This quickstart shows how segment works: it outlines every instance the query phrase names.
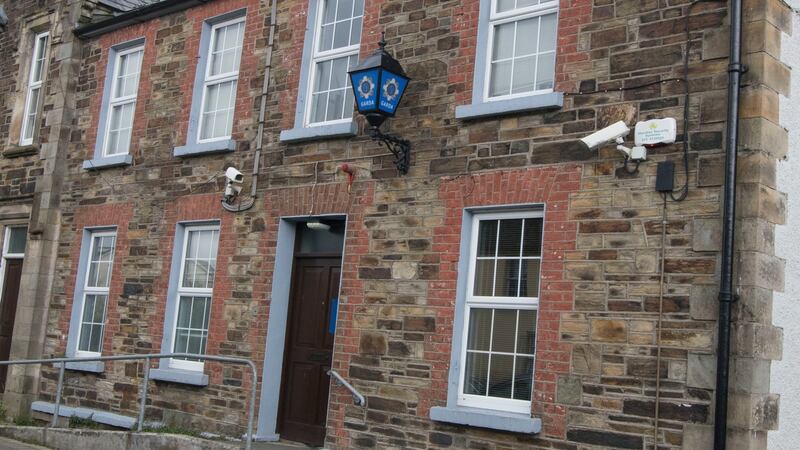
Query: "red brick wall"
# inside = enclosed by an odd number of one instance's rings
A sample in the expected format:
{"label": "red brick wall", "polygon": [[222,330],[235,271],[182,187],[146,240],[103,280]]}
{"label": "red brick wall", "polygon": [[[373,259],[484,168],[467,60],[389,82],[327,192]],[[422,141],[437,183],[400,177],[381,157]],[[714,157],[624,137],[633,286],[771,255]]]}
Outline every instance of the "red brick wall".
{"label": "red brick wall", "polygon": [[539,313],[538,318],[534,385],[533,414],[543,419],[543,432],[545,436],[563,438],[565,430],[565,409],[555,404],[555,388],[558,375],[568,374],[570,366],[571,344],[559,340],[560,315],[573,310],[573,282],[564,278],[564,266],[565,252],[576,249],[577,223],[568,217],[569,195],[580,190],[581,166],[567,165],[491,173],[443,180],[439,192],[447,213],[444,224],[434,230],[433,250],[438,253],[440,259],[438,279],[429,283],[429,305],[437,307],[437,329],[426,349],[426,359],[434,361],[431,391],[421,397],[418,413],[423,419],[428,417],[430,406],[445,406],[447,396],[447,386],[453,331],[454,309],[460,247],[463,208],[498,205],[545,203],[545,212]]}
{"label": "red brick wall", "polygon": [[84,228],[103,227],[116,227],[116,241],[106,313],[106,322],[103,338],[103,354],[114,354],[113,337],[120,331],[120,317],[117,307],[119,298],[123,291],[124,278],[122,271],[128,252],[129,245],[128,230],[128,224],[133,216],[133,203],[120,203],[118,204],[94,205],[80,208],[75,211],[74,230],[75,230],[70,248],[70,276],[65,282],[65,308],[60,311],[59,322],[62,337],[57,345],[57,352],[64,352],[66,348],[66,340],[70,327],[70,322],[74,299],[74,294],[76,283],[82,283],[86,280],[77,280],[77,275],[82,244],[83,232]]}
{"label": "red brick wall", "polygon": [[[227,325],[225,319],[225,303],[231,296],[231,282],[227,268],[231,265],[236,246],[236,234],[232,228],[234,216],[230,214],[224,214],[219,205],[219,198],[215,195],[197,195],[179,198],[173,204],[166,204],[163,225],[166,231],[161,239],[162,275],[154,280],[154,293],[155,304],[148,321],[151,325],[153,351],[171,352],[172,348],[161,348],[167,302],[176,302],[175,298],[167,298],[176,230],[178,223],[197,221],[218,222],[220,227],[217,261],[217,270],[215,274],[206,354],[219,355],[219,344],[226,339]],[[209,381],[218,384],[222,383],[222,366],[215,364],[208,364]]]}
{"label": "red brick wall", "polygon": [[160,71],[152,72],[156,62],[174,49],[164,44],[164,39],[188,26],[190,35],[181,46],[184,53],[190,56],[182,68],[177,62],[171,70],[183,69],[183,87],[179,98],[173,99],[181,105],[180,113],[173,122],[176,146],[185,144],[194,83],[196,74],[203,21],[225,13],[246,8],[245,31],[240,65],[235,114],[231,139],[242,139],[245,128],[252,116],[252,100],[249,95],[252,83],[257,80],[261,58],[255,47],[262,46],[260,33],[264,19],[257,0],[219,0],[188,9],[182,22],[165,28],[165,20],[158,19],[130,26],[102,35],[98,38],[91,58],[95,60],[94,73],[96,92],[89,100],[89,123],[94,124],[86,130],[86,160],[93,157],[97,134],[104,132],[97,129],[103,97],[103,87],[105,82],[107,66],[109,62],[109,48],[144,36],[144,50],[132,134],[130,152],[136,159],[148,144],[146,131],[154,126],[155,122],[148,120],[145,111],[149,110],[152,95],[163,95],[160,85],[154,85],[150,75],[163,75]]}
{"label": "red brick wall", "polygon": [[[592,17],[592,0],[561,0],[559,7],[557,54],[555,77],[557,91],[566,92],[577,90],[575,81],[580,79],[580,72],[567,64],[583,61],[588,61],[590,57],[589,53],[578,49],[578,34],[581,25],[589,23]],[[470,104],[472,98],[480,6],[480,0],[462,1],[452,9],[453,31],[459,32],[458,55],[452,62],[447,78],[455,93],[455,105]],[[436,26],[433,21],[430,26]],[[425,21],[421,27],[425,28]]]}

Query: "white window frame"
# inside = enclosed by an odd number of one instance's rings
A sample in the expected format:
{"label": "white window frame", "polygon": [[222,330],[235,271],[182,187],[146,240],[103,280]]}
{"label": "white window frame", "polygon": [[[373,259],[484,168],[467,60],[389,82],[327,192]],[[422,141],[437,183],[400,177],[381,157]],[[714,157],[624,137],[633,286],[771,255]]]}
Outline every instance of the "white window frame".
{"label": "white window frame", "polygon": [[[491,72],[494,38],[496,26],[507,23],[520,21],[535,17],[556,13],[556,24],[555,49],[551,51],[536,53],[537,56],[550,53],[557,54],[558,46],[558,28],[559,2],[554,0],[548,0],[544,3],[523,8],[514,9],[497,14],[497,0],[491,0],[491,6],[488,23],[488,36],[485,59],[484,75],[484,84],[482,88],[483,102],[499,101],[527,97],[554,92],[554,88],[544,89],[492,97],[489,94],[491,82]],[[541,26],[537,30],[537,46],[541,38]],[[513,58],[512,60],[512,83],[513,81]]]}
{"label": "white window frame", "polygon": [[[28,228],[28,224],[10,224],[5,226],[2,253],[3,259],[20,259],[24,258],[24,253],[9,253],[10,238],[11,230],[14,229],[24,228]],[[27,243],[27,235],[26,237],[26,245]]]}
{"label": "white window frame", "polygon": [[[319,47],[320,41],[319,37],[322,30],[322,22],[324,14],[325,4],[328,0],[320,0],[317,10],[317,16],[315,19],[313,37],[312,49],[310,61],[311,64],[306,89],[306,102],[303,123],[304,127],[314,127],[352,122],[353,117],[338,119],[329,121],[315,122],[311,122],[311,116],[313,104],[314,82],[319,64],[326,61],[344,57],[356,56],[358,60],[361,41],[359,38],[360,43],[320,52]],[[363,25],[364,11],[362,11],[361,34],[363,39]],[[352,26],[351,26],[349,38],[352,38]],[[346,90],[346,95],[351,95],[350,90]],[[349,83],[349,76],[346,76],[346,83]],[[346,20],[354,20],[356,15]],[[366,0],[364,0],[364,8],[366,8]],[[326,103],[326,113],[328,106]],[[336,14],[334,11],[334,19]],[[334,20],[334,24],[338,22]]]}
{"label": "white window frame", "polygon": [[[184,273],[185,268],[187,247],[189,240],[189,234],[193,231],[217,231],[217,252],[214,256],[216,262],[219,251],[220,225],[216,224],[212,225],[187,225],[183,227],[183,239],[180,257],[180,266],[174,300],[175,312],[172,321],[172,336],[169,351],[173,352],[177,338],[177,323],[180,311],[180,300],[181,296],[207,296],[209,299],[209,312],[207,333],[210,335],[211,325],[211,314],[213,306],[213,288],[189,288],[183,287]],[[171,358],[168,365],[172,369],[196,371],[202,371],[204,367],[204,361],[193,361]],[[205,347],[203,354],[208,350]],[[205,344],[208,345],[208,337]],[[214,274],[216,278],[217,269]]]}
{"label": "white window frame", "polygon": [[[488,213],[475,213],[472,218],[467,289],[465,301],[464,324],[462,332],[460,363],[460,369],[457,399],[458,405],[462,406],[529,414],[531,409],[531,401],[508,399],[468,394],[464,394],[464,382],[466,375],[466,362],[469,330],[472,308],[491,309],[539,310],[539,293],[534,297],[501,297],[479,296],[474,295],[474,277],[477,257],[479,230],[480,221],[489,220],[516,219],[529,219],[542,218],[544,227],[544,211],[534,210],[527,211]],[[542,256],[518,258],[509,257],[509,259],[538,259],[540,263],[539,281],[538,285],[541,293],[541,263],[543,255],[543,250]],[[536,357],[534,353],[533,359],[534,371],[531,375],[531,392],[533,397],[535,382],[535,371]],[[521,242],[525,239],[523,231]],[[539,316],[537,311],[537,327]],[[498,225],[498,234],[501,229]],[[503,352],[490,352],[494,354]]]}
{"label": "white window frame", "polygon": [[[238,80],[239,78],[240,66],[234,71],[211,76],[210,73],[212,65],[215,39],[217,31],[221,28],[241,22],[243,23],[242,38],[242,47],[239,56],[241,66],[241,58],[244,47],[245,25],[246,16],[242,16],[212,24],[209,36],[209,41],[203,75],[202,95],[198,117],[196,143],[204,143],[228,140],[231,138],[233,126],[235,123],[235,109],[237,93],[239,86]],[[203,118],[205,110],[206,98],[210,86],[223,84],[231,81],[235,81],[235,85],[232,93],[234,102],[233,120],[228,135],[218,137],[203,139],[201,138],[203,130]]]}
{"label": "white window frame", "polygon": [[[133,125],[135,122],[135,112],[138,95],[139,84],[141,77],[141,69],[144,57],[144,45],[138,45],[133,47],[117,51],[114,60],[113,78],[110,86],[109,99],[106,116],[102,156],[107,157],[130,154],[130,147],[133,137]],[[109,147],[112,118],[114,107],[126,105],[127,104],[132,104],[134,110],[132,115],[130,139],[128,143],[128,152],[120,153],[109,154]],[[119,81],[119,74],[122,57],[140,51],[142,55],[139,61],[139,65],[136,80],[136,89],[132,95],[120,97],[115,97]]]}
{"label": "white window frame", "polygon": [[[110,287],[113,275],[114,260],[116,255],[117,235],[116,230],[106,230],[102,231],[90,231],[88,257],[86,261],[85,274],[83,282],[83,289],[78,321],[77,338],[75,346],[75,357],[89,357],[100,356],[102,353],[103,336],[101,336],[99,352],[86,351],[80,350],[81,335],[83,331],[83,316],[86,303],[86,297],[89,295],[106,295],[106,301],[104,302],[103,315],[102,334],[104,335],[107,316],[108,303],[110,299]],[[89,277],[92,261],[92,256],[96,238],[102,238],[105,237],[113,237],[114,241],[113,250],[110,262],[110,269],[108,283],[109,287],[92,287],[88,286]]]}
{"label": "white window frame", "polygon": [[[28,117],[32,109],[38,117],[43,96],[43,87],[47,66],[47,48],[42,49],[42,45],[46,46],[49,39],[49,32],[43,32],[35,35],[34,40],[33,53],[31,54],[26,92],[24,111],[19,144],[23,146],[26,145],[32,145],[35,135],[35,128],[39,118],[35,117],[32,125],[34,129],[28,130]],[[34,80],[35,70],[37,62],[36,58],[40,51],[42,52],[42,66],[39,80]],[[39,94],[35,105],[32,104],[32,97],[33,91],[39,89]],[[24,137],[30,131],[30,138]]]}

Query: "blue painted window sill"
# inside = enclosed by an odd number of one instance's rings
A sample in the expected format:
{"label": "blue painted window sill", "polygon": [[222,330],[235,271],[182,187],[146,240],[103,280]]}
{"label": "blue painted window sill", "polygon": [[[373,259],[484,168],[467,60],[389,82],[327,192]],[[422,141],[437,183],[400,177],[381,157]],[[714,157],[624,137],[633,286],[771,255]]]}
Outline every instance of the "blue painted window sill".
{"label": "blue painted window sill", "polygon": [[[59,411],[59,417],[77,417],[91,420],[95,422],[122,428],[132,429],[136,423],[136,419],[130,417],[103,411],[80,407],[71,407],[60,404]],[[31,406],[32,411],[53,415],[55,411],[55,403],[40,401],[34,401]]]}
{"label": "blue painted window sill", "polygon": [[551,92],[553,93],[540,94],[532,96],[470,104],[468,105],[457,106],[455,114],[457,119],[474,119],[536,110],[561,108],[563,105],[563,93],[559,92]]}
{"label": "blue painted window sill", "polygon": [[319,139],[325,139],[341,137],[351,137],[357,135],[357,126],[354,120],[350,122],[330,125],[306,127],[298,127],[288,130],[281,131],[279,141],[289,143],[308,141]]}
{"label": "blue painted window sill", "polygon": [[92,170],[115,167],[130,165],[132,164],[132,155],[128,154],[119,154],[110,156],[93,158],[93,159],[84,161],[82,167],[86,170]]}
{"label": "blue painted window sill", "polygon": [[202,372],[197,371],[174,369],[158,369],[150,369],[150,379],[155,380],[177,383],[204,387],[208,385],[208,375]]}
{"label": "blue painted window sill", "polygon": [[532,434],[541,432],[541,419],[530,417],[529,415],[475,408],[459,407],[433,407],[430,411],[430,418],[435,421],[445,422],[457,424],[519,433]]}
{"label": "blue painted window sill", "polygon": [[184,146],[175,147],[173,152],[175,157],[184,157],[217,153],[222,153],[233,152],[236,147],[236,142],[230,138],[226,140],[222,140],[210,142],[188,144]]}
{"label": "blue painted window sill", "polygon": [[101,361],[82,361],[78,362],[67,362],[64,367],[69,370],[86,372],[97,373],[102,373],[104,370],[104,363]]}

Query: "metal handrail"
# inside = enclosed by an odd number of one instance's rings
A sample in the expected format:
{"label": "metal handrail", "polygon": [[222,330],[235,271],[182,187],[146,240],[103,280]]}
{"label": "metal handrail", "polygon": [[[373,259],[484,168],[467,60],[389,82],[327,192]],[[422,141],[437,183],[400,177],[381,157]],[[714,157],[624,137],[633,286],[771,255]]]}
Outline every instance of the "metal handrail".
{"label": "metal handrail", "polygon": [[105,361],[138,360],[145,360],[144,380],[142,386],[141,400],[138,415],[137,431],[141,433],[143,424],[150,374],[150,361],[154,359],[175,358],[186,358],[206,360],[246,365],[252,369],[252,377],[246,439],[246,450],[250,450],[252,446],[253,424],[257,383],[257,371],[256,366],[251,360],[233,357],[179,353],[158,353],[160,354],[136,355],[123,355],[109,356],[38,359],[9,361],[0,361],[0,366],[19,365],[48,364],[59,365],[59,373],[55,404],[51,426],[56,426],[59,415],[65,368],[67,362]]}
{"label": "metal handrail", "polygon": [[354,400],[354,405],[365,407],[366,405],[366,400],[364,396],[360,393],[349,383],[337,372],[333,370],[330,370],[326,373],[330,376],[336,379],[337,382],[351,392]]}

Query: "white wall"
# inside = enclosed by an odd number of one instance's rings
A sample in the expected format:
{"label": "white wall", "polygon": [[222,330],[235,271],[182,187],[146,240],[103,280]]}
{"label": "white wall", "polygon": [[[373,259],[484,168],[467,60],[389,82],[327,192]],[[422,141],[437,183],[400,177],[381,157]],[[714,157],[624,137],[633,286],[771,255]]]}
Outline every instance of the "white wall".
{"label": "white wall", "polygon": [[[793,68],[791,88],[792,99],[781,98],[781,125],[789,130],[789,149],[787,159],[778,162],[778,189],[788,194],[786,225],[776,227],[776,255],[786,260],[784,293],[775,293],[773,308],[773,323],[784,330],[783,361],[773,361],[771,375],[771,392],[780,394],[779,430],[769,433],[768,446],[770,450],[794,450],[800,448],[798,441],[800,434],[800,355],[796,350],[800,345],[800,238],[797,233],[800,227],[800,155],[800,16],[793,14],[794,36],[784,36],[782,44],[782,60]],[[800,6],[800,0],[787,0],[796,11]]]}

